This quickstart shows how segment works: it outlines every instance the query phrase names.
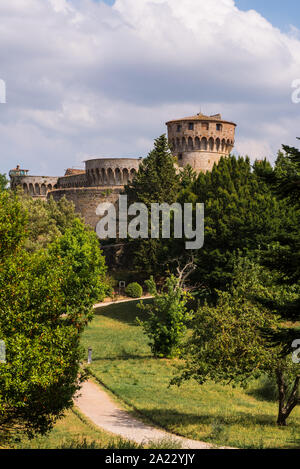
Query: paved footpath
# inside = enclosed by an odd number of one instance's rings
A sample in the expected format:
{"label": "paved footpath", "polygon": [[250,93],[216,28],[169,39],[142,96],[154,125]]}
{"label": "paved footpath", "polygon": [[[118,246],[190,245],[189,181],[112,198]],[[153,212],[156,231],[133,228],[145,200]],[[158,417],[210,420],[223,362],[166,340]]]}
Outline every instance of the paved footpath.
{"label": "paved footpath", "polygon": [[[204,442],[192,440],[175,435],[146,424],[139,420],[133,417],[127,412],[121,409],[120,405],[113,400],[101,386],[91,381],[87,381],[83,384],[79,393],[75,398],[75,404],[83,414],[87,417],[97,426],[111,433],[118,435],[123,438],[137,443],[146,445],[150,442],[157,442],[163,440],[167,440],[171,442],[170,446],[172,446],[172,442],[177,443],[184,449],[211,449],[216,447]],[[108,306],[114,304],[131,301],[137,301],[127,299],[112,302],[100,303],[93,307],[96,308]],[[139,299],[145,299],[150,297],[148,296]]]}
{"label": "paved footpath", "polygon": [[120,436],[125,439],[133,441],[139,444],[146,444],[149,442],[155,442],[165,440],[174,442],[179,442],[183,449],[211,449],[212,445],[202,442],[179,437],[148,425],[134,418],[127,412],[121,409],[101,387],[91,381],[87,381],[83,385],[79,394],[75,399],[75,404],[83,414],[89,418],[94,424],[109,432]]}

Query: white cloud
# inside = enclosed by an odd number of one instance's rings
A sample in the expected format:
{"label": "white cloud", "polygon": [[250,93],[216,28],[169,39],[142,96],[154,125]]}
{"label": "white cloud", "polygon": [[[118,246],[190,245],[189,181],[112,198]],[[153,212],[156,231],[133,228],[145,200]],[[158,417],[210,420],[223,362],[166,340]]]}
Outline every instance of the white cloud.
{"label": "white cloud", "polygon": [[196,113],[200,109],[211,114],[221,112],[225,117],[238,123],[236,150],[251,157],[274,156],[281,143],[296,144],[297,124],[300,108],[291,102],[291,82],[300,75],[300,45],[298,29],[284,34],[254,10],[248,12],[240,11],[231,0],[117,0],[113,8],[88,0],[11,0],[0,4],[1,26],[0,77],[7,81],[7,105],[0,105],[0,136],[1,146],[0,171],[7,171],[19,161],[34,172],[62,173],[64,168],[78,163],[83,156],[144,156],[149,150],[154,138],[165,131],[164,124],[168,119]]}

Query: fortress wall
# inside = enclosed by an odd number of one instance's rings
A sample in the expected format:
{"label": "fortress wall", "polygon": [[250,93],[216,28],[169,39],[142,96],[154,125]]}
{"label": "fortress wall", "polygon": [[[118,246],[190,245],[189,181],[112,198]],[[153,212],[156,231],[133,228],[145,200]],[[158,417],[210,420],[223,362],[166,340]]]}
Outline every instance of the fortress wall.
{"label": "fortress wall", "polygon": [[13,190],[18,186],[22,187],[25,193],[33,197],[46,198],[48,192],[56,188],[58,179],[57,177],[39,176],[16,176],[11,179],[11,186]]}
{"label": "fortress wall", "polygon": [[55,201],[59,201],[64,196],[70,201],[74,203],[76,212],[82,216],[86,224],[95,229],[100,217],[96,215],[96,208],[101,203],[109,202],[115,204],[117,201],[122,188],[98,187],[99,188],[82,188],[62,189],[58,189],[48,193],[48,198],[52,196]]}
{"label": "fortress wall", "polygon": [[194,151],[196,152],[184,152],[180,160],[177,156],[177,163],[179,167],[184,167],[189,164],[196,172],[202,172],[211,171],[215,163],[217,164],[222,156],[227,156],[225,153],[221,154],[217,152],[200,152]]}
{"label": "fortress wall", "polygon": [[58,178],[58,185],[57,183],[58,188],[82,187],[84,187],[88,185],[87,180],[86,173],[82,173],[82,174],[71,175]]}

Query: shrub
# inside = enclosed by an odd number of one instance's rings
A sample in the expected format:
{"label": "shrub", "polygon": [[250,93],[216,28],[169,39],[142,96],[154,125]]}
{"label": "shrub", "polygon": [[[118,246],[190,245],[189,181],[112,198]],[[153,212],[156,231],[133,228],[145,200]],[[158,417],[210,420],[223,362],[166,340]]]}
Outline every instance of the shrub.
{"label": "shrub", "polygon": [[153,277],[150,278],[146,283],[150,293],[154,295],[154,301],[150,304],[146,304],[141,303],[138,307],[148,315],[148,319],[144,321],[140,321],[137,317],[138,324],[142,326],[145,334],[149,337],[151,350],[153,354],[156,358],[172,358],[178,356],[180,352],[181,344],[183,338],[186,331],[188,322],[192,319],[193,312],[188,310],[186,306],[190,296],[179,286],[178,281],[174,275],[166,279],[165,289],[162,293],[158,293]]}
{"label": "shrub", "polygon": [[142,288],[137,282],[132,282],[134,283],[131,283],[126,287],[125,292],[129,297],[135,298],[139,298],[141,297],[143,293],[143,289]]}

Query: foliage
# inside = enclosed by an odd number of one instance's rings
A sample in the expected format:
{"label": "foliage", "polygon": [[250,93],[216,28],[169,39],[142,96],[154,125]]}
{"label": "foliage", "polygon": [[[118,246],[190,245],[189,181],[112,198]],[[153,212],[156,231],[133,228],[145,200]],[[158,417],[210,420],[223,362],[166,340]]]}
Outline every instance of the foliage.
{"label": "foliage", "polygon": [[103,297],[105,288],[104,282],[105,264],[94,234],[86,230],[83,224],[78,220],[47,248],[30,253],[25,249],[28,215],[24,210],[18,197],[8,192],[2,192],[0,198],[0,336],[6,345],[6,363],[0,364],[0,439],[21,432],[30,435],[47,432],[66,409],[71,407],[73,395],[79,387],[81,379],[79,366],[82,355],[80,344],[81,331],[92,316],[91,312],[95,297]]}
{"label": "foliage", "polygon": [[249,159],[230,157],[221,159],[219,164],[214,166],[212,171],[199,175],[190,194],[184,193],[184,201],[187,202],[189,197],[205,204],[205,239],[204,246],[197,254],[197,262],[198,266],[194,279],[201,280],[208,288],[226,290],[232,281],[235,260],[237,253],[242,253],[242,256],[255,258],[259,250],[266,249],[269,244],[279,239],[292,223],[290,211],[287,206],[279,203],[268,187],[251,168]]}
{"label": "foliage", "polygon": [[[283,322],[289,321],[294,322],[299,321],[300,299],[300,196],[299,188],[300,174],[300,151],[295,148],[283,146],[284,152],[279,152],[274,171],[261,173],[261,176],[269,185],[278,198],[287,206],[293,207],[294,216],[293,222],[287,226],[284,234],[278,242],[272,244],[262,253],[261,258],[262,263],[268,266],[276,280],[277,294],[273,299],[273,307],[280,315]],[[300,332],[292,326],[288,329],[286,326],[275,332],[271,330],[265,333],[272,343],[284,345],[284,354],[289,354],[294,339],[299,339]],[[282,296],[282,291],[288,292]]]}
{"label": "foliage", "polygon": [[192,312],[187,309],[186,304],[189,298],[188,294],[184,292],[178,283],[179,282],[174,275],[166,279],[165,289],[162,293],[158,293],[153,277],[150,278],[146,283],[150,293],[154,296],[154,302],[150,304],[140,304],[140,309],[148,314],[148,319],[143,321],[138,320],[139,324],[143,327],[144,333],[149,337],[151,350],[155,357],[164,358],[168,358],[178,356],[183,336],[186,331],[187,322],[192,319]]}
{"label": "foliage", "polygon": [[79,219],[79,216],[75,211],[73,203],[69,201],[64,197],[57,202],[56,203],[52,197],[48,200],[36,199],[22,194],[20,198],[23,207],[28,214],[28,232],[25,244],[26,249],[31,252],[44,248],[58,237],[64,234],[67,229],[71,227],[75,219]]}
{"label": "foliage", "polygon": [[[129,204],[136,202],[144,203],[149,211],[149,228],[150,226],[150,211],[151,203],[164,203],[171,204],[175,202],[180,188],[180,180],[174,165],[174,159],[171,153],[166,136],[164,134],[155,140],[154,147],[147,157],[141,163],[138,171],[134,179],[125,188],[125,192],[128,197]],[[125,255],[122,264],[131,265],[137,270],[155,275],[165,271],[165,267],[166,259],[172,257],[172,252],[169,240],[149,239],[130,240],[125,250]]]}
{"label": "foliage", "polygon": [[126,288],[125,289],[125,293],[130,297],[135,298],[139,298],[142,296],[143,292],[142,286],[137,283],[138,282],[134,282],[129,284],[128,284]]}
{"label": "foliage", "polygon": [[230,292],[219,292],[217,304],[213,307],[206,304],[197,312],[193,326],[193,333],[184,351],[187,358],[181,376],[172,381],[177,384],[186,379],[194,378],[201,384],[210,379],[216,382],[236,382],[243,383],[251,377],[258,373],[264,373],[268,376],[275,378],[277,382],[280,405],[278,420],[278,425],[285,425],[287,418],[298,402],[299,366],[293,364],[290,356],[282,359],[282,350],[280,346],[270,347],[261,332],[262,329],[278,329],[280,320],[267,308],[263,307],[257,299],[268,292],[267,275],[260,267],[246,260],[240,260],[236,266],[234,274],[234,282]]}

